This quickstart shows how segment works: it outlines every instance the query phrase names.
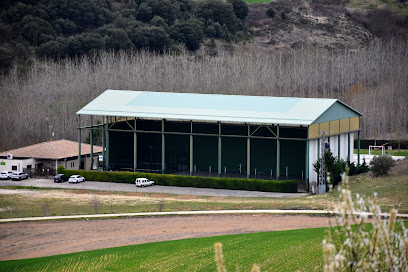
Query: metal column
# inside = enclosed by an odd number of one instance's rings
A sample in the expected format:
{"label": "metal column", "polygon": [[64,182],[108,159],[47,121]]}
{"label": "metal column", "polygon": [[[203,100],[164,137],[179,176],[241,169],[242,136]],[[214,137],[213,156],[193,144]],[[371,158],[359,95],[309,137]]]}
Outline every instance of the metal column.
{"label": "metal column", "polygon": [[247,179],[251,178],[250,177],[251,162],[250,158],[251,160],[251,154],[250,137],[250,126],[248,123],[248,129],[247,146]]}
{"label": "metal column", "polygon": [[91,114],[91,134],[90,139],[91,151],[90,162],[91,160],[90,166],[90,170],[93,170],[94,161],[93,152],[93,117]]}
{"label": "metal column", "polygon": [[106,141],[106,163],[105,168],[106,166],[106,171],[109,171],[109,141],[109,133],[108,129],[109,123],[109,118],[107,115],[106,119],[107,121],[105,125]]}
{"label": "metal column", "polygon": [[165,143],[164,126],[164,118],[162,121],[162,146],[161,163],[162,167],[161,171],[163,175],[165,172]]}
{"label": "metal column", "polygon": [[350,162],[351,161],[350,154],[350,133],[348,133],[348,161]]}
{"label": "metal column", "polygon": [[340,144],[341,138],[339,134],[338,137],[338,160],[342,159],[340,157],[341,153],[340,151],[341,145]]}
{"label": "metal column", "polygon": [[307,140],[306,143],[306,161],[305,176],[305,180],[306,192],[309,192],[309,140]]}
{"label": "metal column", "polygon": [[361,131],[358,131],[358,138],[357,147],[358,151],[357,149],[358,152],[357,165],[360,165],[360,137]]}
{"label": "metal column", "polygon": [[221,142],[221,122],[217,122],[219,123],[219,127],[218,144],[218,177],[221,177],[221,170],[222,166],[221,162],[222,156],[221,147],[222,149]]}
{"label": "metal column", "polygon": [[193,130],[193,124],[191,120],[190,129],[190,162],[189,166],[190,170],[190,176],[193,176],[193,134],[192,136]]}
{"label": "metal column", "polygon": [[106,170],[105,166],[106,162],[106,154],[105,150],[106,152],[105,135],[105,129],[104,131],[105,123],[105,117],[103,117],[103,119],[102,130],[100,131],[102,135],[102,154],[103,158],[102,165],[102,170]]}
{"label": "metal column", "polygon": [[277,154],[276,171],[276,180],[279,180],[280,172],[280,148],[279,131],[279,125],[277,125],[277,135],[276,133],[277,139],[277,152],[276,156]]}
{"label": "metal column", "polygon": [[135,118],[134,121],[134,151],[133,149],[134,156],[133,167],[133,171],[136,172],[137,170],[137,135],[136,128],[137,130],[136,123],[137,118]]}
{"label": "metal column", "polygon": [[78,115],[78,145],[79,143],[78,150],[78,170],[82,169],[81,168],[81,122],[80,115]]}

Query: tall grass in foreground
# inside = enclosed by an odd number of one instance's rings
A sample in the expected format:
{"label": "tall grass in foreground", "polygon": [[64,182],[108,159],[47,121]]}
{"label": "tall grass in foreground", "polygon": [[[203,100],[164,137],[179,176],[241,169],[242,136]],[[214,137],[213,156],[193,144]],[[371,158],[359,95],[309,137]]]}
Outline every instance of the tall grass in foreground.
{"label": "tall grass in foreground", "polygon": [[[358,193],[355,200],[353,201],[351,191],[349,187],[349,179],[347,175],[343,173],[343,186],[338,188],[341,190],[340,197],[339,216],[336,218],[337,228],[331,228],[328,236],[323,240],[324,272],[361,271],[408,271],[408,231],[403,221],[396,218],[397,213],[397,209],[391,209],[388,220],[383,220],[381,216],[381,209],[373,199],[364,200]],[[218,272],[227,272],[224,263],[224,258],[222,250],[222,244],[218,242],[215,245],[215,260]],[[254,264],[250,272],[259,272],[261,266]],[[367,220],[370,215],[372,218],[372,224],[367,225]]]}
{"label": "tall grass in foreground", "polygon": [[[343,187],[340,195],[342,199],[339,211],[341,215],[336,218],[337,224],[340,228],[332,229],[328,236],[323,242],[323,246],[325,262],[324,269],[325,272],[345,271],[408,271],[408,231],[402,221],[396,218],[397,210],[393,209],[390,211],[388,220],[382,220],[380,207],[375,203],[375,199],[370,199],[366,200],[357,194],[355,200],[353,201],[348,178],[346,175],[343,179]],[[372,216],[372,228],[368,229],[365,224],[369,216]]]}

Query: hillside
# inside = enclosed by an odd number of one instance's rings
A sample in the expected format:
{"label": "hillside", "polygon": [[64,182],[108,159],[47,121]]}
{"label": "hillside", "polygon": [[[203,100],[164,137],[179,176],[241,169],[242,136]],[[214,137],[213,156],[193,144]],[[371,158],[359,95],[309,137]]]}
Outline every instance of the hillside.
{"label": "hillside", "polygon": [[393,36],[406,36],[408,32],[408,4],[393,0],[372,0],[368,1],[342,0],[279,0],[262,3],[247,4],[242,0],[209,0],[196,2],[187,0],[68,0],[61,1],[50,0],[21,0],[17,1],[1,1],[0,9],[0,69],[7,72],[15,62],[29,65],[34,57],[58,59],[79,56],[104,50],[113,51],[125,50],[130,51],[145,49],[161,52],[169,50],[179,52],[185,49],[195,51],[200,48],[211,50],[218,45],[231,47],[232,44],[256,43],[265,48],[278,50],[295,48],[306,44],[331,49],[357,49],[365,46],[375,39]]}

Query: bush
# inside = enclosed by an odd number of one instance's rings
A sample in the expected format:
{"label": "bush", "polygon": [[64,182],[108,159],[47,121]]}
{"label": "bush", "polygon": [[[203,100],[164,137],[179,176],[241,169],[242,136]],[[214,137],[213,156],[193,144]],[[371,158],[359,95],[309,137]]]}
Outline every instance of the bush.
{"label": "bush", "polygon": [[221,25],[225,25],[230,32],[235,32],[238,28],[240,21],[235,14],[232,4],[218,0],[209,0],[207,1],[200,2],[198,8],[196,12],[197,17],[204,19],[205,23],[206,23],[210,20],[217,22]]}
{"label": "bush", "polygon": [[183,42],[189,50],[193,51],[197,50],[200,46],[203,40],[203,27],[202,22],[196,19],[191,19],[186,22],[181,23],[174,27],[174,28],[170,33],[171,38],[176,41]]}
{"label": "bush", "polygon": [[388,174],[389,171],[395,164],[394,160],[389,156],[385,155],[381,155],[383,156],[378,156],[373,158],[370,162],[371,170],[373,174],[373,176],[377,177],[378,176],[382,176]]}
{"label": "bush", "polygon": [[242,0],[227,0],[228,3],[232,4],[234,13],[237,17],[238,18],[242,20],[248,15],[249,10],[248,6],[246,2]]}
{"label": "bush", "polygon": [[274,18],[275,16],[275,12],[273,8],[268,8],[266,12],[266,15],[271,18]]}
{"label": "bush", "polygon": [[[325,155],[325,168],[327,173],[330,173],[330,177],[331,177],[330,181],[334,188],[341,180],[342,173],[346,172],[346,165],[348,169],[348,175],[352,176],[355,175],[368,172],[371,169],[366,165],[365,159],[361,165],[356,166],[354,162],[352,164],[348,159],[347,161],[341,160],[334,156],[330,150],[326,150]],[[320,167],[320,161],[318,160],[313,164],[315,172],[319,175]]]}
{"label": "bush", "polygon": [[156,185],[203,188],[214,188],[219,189],[242,190],[272,192],[297,193],[297,181],[293,180],[283,180],[279,181],[273,180],[246,179],[228,178],[214,178],[190,176],[184,176],[164,174],[159,174],[135,172],[112,171],[108,172],[95,171],[73,170],[65,169],[62,167],[58,167],[58,172],[69,176],[74,174],[78,174],[84,176],[86,180],[100,181],[105,182],[129,183],[133,184],[136,178],[147,178],[154,181]]}

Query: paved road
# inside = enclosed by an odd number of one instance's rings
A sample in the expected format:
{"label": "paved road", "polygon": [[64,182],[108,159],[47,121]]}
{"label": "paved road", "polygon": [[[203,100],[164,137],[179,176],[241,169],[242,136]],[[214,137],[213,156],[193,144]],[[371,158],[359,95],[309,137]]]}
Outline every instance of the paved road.
{"label": "paved road", "polygon": [[183,195],[212,196],[216,196],[253,197],[282,197],[280,198],[291,197],[306,196],[306,193],[285,193],[263,192],[254,191],[234,190],[219,189],[186,187],[164,186],[158,185],[140,188],[135,186],[134,184],[116,183],[107,182],[87,181],[76,184],[71,184],[67,182],[63,183],[54,183],[52,179],[37,179],[31,178],[29,179],[20,181],[0,180],[0,186],[29,186],[47,188],[79,189],[93,190],[110,191],[135,192],[163,193]]}

